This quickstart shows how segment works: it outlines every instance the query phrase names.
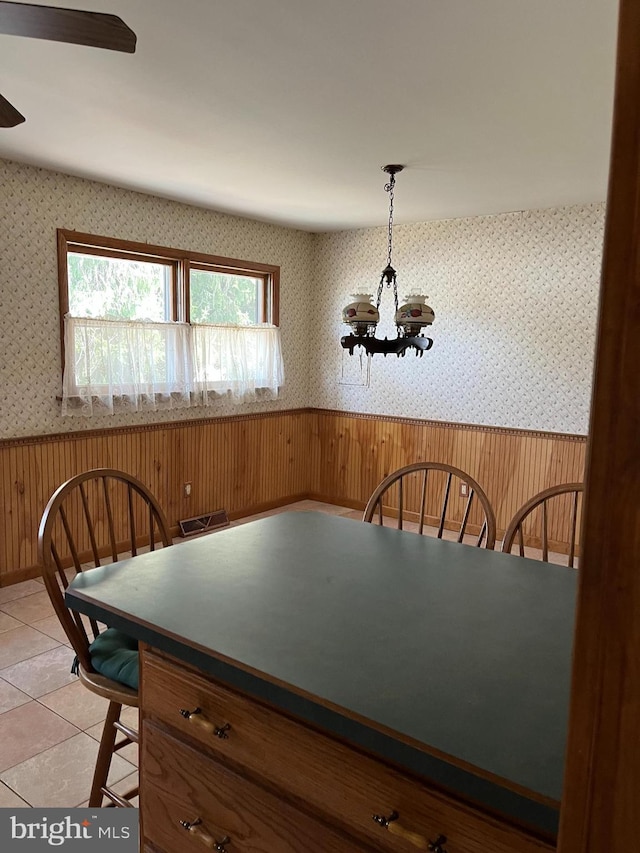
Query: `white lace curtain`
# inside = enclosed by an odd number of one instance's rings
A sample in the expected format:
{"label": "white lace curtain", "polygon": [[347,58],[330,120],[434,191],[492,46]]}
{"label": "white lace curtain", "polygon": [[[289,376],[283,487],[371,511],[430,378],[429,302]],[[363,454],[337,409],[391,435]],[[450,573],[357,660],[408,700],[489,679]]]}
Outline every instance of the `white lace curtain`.
{"label": "white lace curtain", "polygon": [[66,316],[65,321],[65,351],[66,361],[63,380],[62,415],[114,412],[114,404],[125,410],[175,408],[211,404],[217,395],[228,394],[237,402],[275,398],[284,381],[279,328],[266,324],[254,326],[194,325],[179,323],[128,322]]}
{"label": "white lace curtain", "polygon": [[191,388],[205,405],[211,391],[222,393],[229,392],[235,400],[255,399],[256,393],[260,390],[262,398],[276,398],[279,387],[284,384],[284,374],[280,343],[280,333],[278,327],[266,325],[254,326],[191,325],[191,350],[193,362],[193,379]]}

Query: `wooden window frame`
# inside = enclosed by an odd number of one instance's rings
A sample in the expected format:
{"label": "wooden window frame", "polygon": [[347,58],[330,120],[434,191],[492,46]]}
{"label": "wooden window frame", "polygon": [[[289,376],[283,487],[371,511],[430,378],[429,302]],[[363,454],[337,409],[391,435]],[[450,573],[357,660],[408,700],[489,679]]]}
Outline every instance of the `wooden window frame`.
{"label": "wooden window frame", "polygon": [[246,274],[262,280],[261,303],[262,321],[279,327],[279,300],[280,266],[262,263],[119,239],[58,228],[57,234],[61,361],[63,373],[65,365],[64,319],[69,310],[68,277],[68,253],[72,252],[131,260],[140,260],[171,265],[173,269],[170,308],[172,321],[190,322],[189,272],[191,267],[225,273]]}

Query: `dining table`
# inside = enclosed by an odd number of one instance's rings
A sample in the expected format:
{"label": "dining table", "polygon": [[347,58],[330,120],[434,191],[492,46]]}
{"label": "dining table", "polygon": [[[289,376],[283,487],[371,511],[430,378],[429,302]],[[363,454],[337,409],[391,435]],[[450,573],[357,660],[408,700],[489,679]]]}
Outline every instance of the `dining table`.
{"label": "dining table", "polygon": [[[290,510],[78,573],[66,591],[66,606],[137,638],[141,651],[141,805],[145,851],[175,852],[182,831],[214,850],[342,850],[340,839],[350,839],[344,850],[432,850],[438,853],[473,853],[477,850],[549,851],[555,848],[565,758],[577,571],[561,566],[322,512]],[[199,793],[180,794],[179,778],[207,759],[197,778],[225,778],[224,792],[249,784],[259,806],[239,824],[232,809],[215,812],[214,829],[204,831],[202,818],[179,817]],[[269,823],[268,797],[299,816],[300,837],[322,838],[321,824],[329,841],[291,842],[284,830],[261,847],[255,840]],[[366,780],[380,777],[406,808],[372,798],[371,814],[350,818],[345,803],[365,795]],[[212,795],[198,809],[219,808],[223,794]],[[176,820],[162,818],[174,793]],[[424,795],[411,814],[412,789]],[[256,846],[241,846],[244,831]],[[254,802],[246,793],[237,794],[242,802]]]}

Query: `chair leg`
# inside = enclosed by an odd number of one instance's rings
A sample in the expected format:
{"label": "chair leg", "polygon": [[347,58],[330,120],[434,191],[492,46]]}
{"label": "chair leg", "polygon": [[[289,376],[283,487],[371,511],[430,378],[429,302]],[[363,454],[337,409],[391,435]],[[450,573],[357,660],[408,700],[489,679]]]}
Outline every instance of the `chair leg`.
{"label": "chair leg", "polygon": [[101,806],[103,796],[102,789],[106,785],[117,732],[114,724],[119,720],[122,705],[111,700],[107,712],[95,767],[89,802],[89,808],[95,808]]}

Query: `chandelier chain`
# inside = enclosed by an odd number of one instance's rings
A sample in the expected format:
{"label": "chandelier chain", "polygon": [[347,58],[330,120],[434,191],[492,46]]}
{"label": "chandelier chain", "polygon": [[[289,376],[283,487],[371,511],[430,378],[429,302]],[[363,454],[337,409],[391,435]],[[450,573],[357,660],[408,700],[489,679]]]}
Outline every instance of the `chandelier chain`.
{"label": "chandelier chain", "polygon": [[385,185],[384,189],[389,195],[388,241],[388,247],[387,268],[383,273],[379,284],[376,301],[376,307],[379,309],[381,302],[383,287],[386,281],[387,287],[393,287],[395,310],[397,312],[399,306],[395,273],[392,267],[393,220],[394,202],[395,173],[392,172],[390,179]]}
{"label": "chandelier chain", "polygon": [[394,194],[395,178],[395,174],[392,174],[389,182],[385,186],[385,191],[389,193],[389,209],[388,232],[388,265],[391,266],[392,256],[393,224]]}

